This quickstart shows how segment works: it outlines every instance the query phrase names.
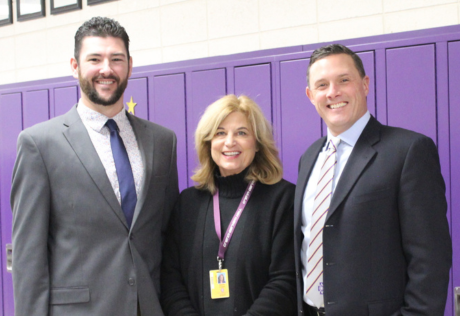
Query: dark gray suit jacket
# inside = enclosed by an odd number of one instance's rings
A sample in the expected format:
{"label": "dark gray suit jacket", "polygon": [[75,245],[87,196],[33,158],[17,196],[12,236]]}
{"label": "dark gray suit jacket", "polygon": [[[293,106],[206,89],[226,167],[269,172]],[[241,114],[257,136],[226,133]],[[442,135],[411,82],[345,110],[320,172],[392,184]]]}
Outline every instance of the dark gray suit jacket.
{"label": "dark gray suit jacket", "polygon": [[27,316],[64,315],[69,316],[136,315],[138,300],[143,315],[163,315],[158,299],[163,235],[178,193],[176,157],[176,137],[171,130],[127,114],[136,136],[145,168],[144,181],[136,207],[131,230],[127,225],[126,220],[109,181],[102,163],[78,114],[75,106],[66,114],[24,130],[18,138],[17,158],[13,174],[11,201],[13,212],[13,278],[16,316]]}
{"label": "dark gray suit jacket", "polygon": [[[447,206],[445,195],[445,185],[441,174],[438,153],[435,145],[431,139],[423,135],[403,129],[383,126],[372,117],[359,138],[337,184],[326,220],[323,235],[324,294],[326,314],[330,316],[374,316],[419,315],[440,316],[444,314],[452,255],[451,242],[446,214]],[[321,149],[326,141],[325,136],[314,143],[301,157],[294,205],[295,245],[299,315],[309,315],[302,313],[303,285],[300,254],[303,237],[301,230],[301,218],[303,195],[311,172]]]}

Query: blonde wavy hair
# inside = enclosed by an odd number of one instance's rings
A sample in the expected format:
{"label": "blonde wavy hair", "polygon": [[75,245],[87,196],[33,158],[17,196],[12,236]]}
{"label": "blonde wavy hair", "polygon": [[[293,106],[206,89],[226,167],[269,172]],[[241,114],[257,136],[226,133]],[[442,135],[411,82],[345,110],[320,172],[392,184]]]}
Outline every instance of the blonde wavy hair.
{"label": "blonde wavy hair", "polygon": [[278,182],[282,179],[283,171],[278,151],[273,138],[271,124],[268,122],[259,106],[250,98],[243,95],[238,97],[234,95],[227,95],[216,101],[207,107],[198,124],[195,134],[195,148],[198,155],[200,166],[196,169],[194,175],[190,178],[197,183],[195,187],[199,189],[207,190],[213,195],[216,191],[216,185],[214,181],[214,177],[215,171],[218,167],[211,157],[211,142],[214,137],[219,126],[225,119],[230,114],[234,112],[240,112],[245,115],[251,128],[256,140],[257,151],[246,176],[247,181],[255,180],[265,184],[274,184]]}

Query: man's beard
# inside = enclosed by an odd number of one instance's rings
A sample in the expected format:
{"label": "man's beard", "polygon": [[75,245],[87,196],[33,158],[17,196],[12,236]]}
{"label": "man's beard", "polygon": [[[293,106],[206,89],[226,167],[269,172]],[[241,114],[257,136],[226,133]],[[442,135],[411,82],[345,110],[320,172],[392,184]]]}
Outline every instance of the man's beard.
{"label": "man's beard", "polygon": [[110,106],[116,103],[122,96],[127,86],[128,81],[127,79],[122,81],[113,76],[105,77],[100,79],[112,79],[116,81],[119,86],[109,99],[102,98],[94,87],[92,81],[84,78],[79,73],[79,83],[82,91],[89,99],[93,103],[105,106]]}

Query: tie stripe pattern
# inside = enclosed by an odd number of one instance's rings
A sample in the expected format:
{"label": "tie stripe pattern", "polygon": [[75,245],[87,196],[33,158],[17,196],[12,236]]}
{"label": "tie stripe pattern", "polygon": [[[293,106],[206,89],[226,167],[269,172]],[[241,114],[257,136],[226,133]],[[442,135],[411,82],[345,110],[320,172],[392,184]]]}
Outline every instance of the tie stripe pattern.
{"label": "tie stripe pattern", "polygon": [[340,138],[332,138],[329,142],[324,161],[321,167],[319,180],[317,185],[311,221],[309,251],[307,262],[307,280],[306,295],[314,304],[317,308],[324,307],[323,290],[323,241],[322,234],[325,221],[328,213],[332,195],[332,184],[335,167],[337,163],[336,154]]}

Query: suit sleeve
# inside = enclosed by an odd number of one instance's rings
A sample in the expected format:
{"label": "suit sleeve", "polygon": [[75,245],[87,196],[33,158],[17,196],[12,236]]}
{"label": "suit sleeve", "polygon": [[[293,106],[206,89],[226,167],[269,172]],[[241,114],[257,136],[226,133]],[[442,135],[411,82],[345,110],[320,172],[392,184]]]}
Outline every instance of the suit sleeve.
{"label": "suit sleeve", "polygon": [[181,201],[179,200],[176,206],[172,217],[170,223],[166,239],[165,250],[163,254],[162,271],[162,277],[161,281],[162,289],[161,297],[162,305],[165,315],[172,316],[200,316],[193,306],[181,271],[180,254],[180,236],[182,230],[180,226]]}
{"label": "suit sleeve", "polygon": [[11,205],[13,212],[12,240],[13,244],[13,279],[16,316],[41,316],[48,315],[49,311],[50,282],[49,277],[47,242],[51,202],[50,193],[50,187],[46,167],[39,150],[33,138],[25,132],[19,135],[17,147],[17,157],[13,173],[11,197]]}
{"label": "suit sleeve", "polygon": [[167,211],[163,215],[162,232],[163,240],[163,244],[164,242],[166,233],[171,214],[173,212],[174,206],[178,198],[179,193],[178,184],[177,157],[177,139],[175,134],[173,132],[172,136],[172,140],[171,161],[169,173],[169,180],[168,187],[166,193],[167,195],[165,199],[166,204],[164,209]]}
{"label": "suit sleeve", "polygon": [[416,140],[409,149],[406,158],[401,174],[399,195],[398,199],[402,238],[402,242],[407,264],[407,274],[408,280],[405,291],[405,304],[401,311],[401,315],[444,315],[449,279],[449,272],[452,261],[452,247],[446,215],[447,205],[445,194],[445,185],[441,174],[439,159],[436,147],[432,140],[426,136]]}

